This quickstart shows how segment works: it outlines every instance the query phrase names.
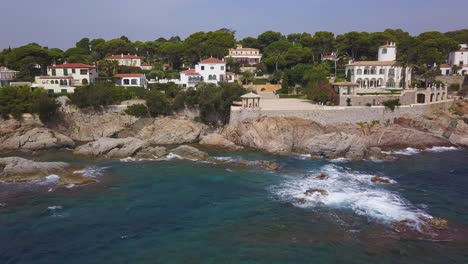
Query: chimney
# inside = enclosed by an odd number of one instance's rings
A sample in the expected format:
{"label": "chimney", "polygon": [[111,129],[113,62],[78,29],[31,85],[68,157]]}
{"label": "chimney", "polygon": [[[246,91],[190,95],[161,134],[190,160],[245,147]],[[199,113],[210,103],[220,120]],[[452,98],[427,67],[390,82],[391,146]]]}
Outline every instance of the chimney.
{"label": "chimney", "polygon": [[122,52],[121,54],[121,58],[125,57],[124,56]]}

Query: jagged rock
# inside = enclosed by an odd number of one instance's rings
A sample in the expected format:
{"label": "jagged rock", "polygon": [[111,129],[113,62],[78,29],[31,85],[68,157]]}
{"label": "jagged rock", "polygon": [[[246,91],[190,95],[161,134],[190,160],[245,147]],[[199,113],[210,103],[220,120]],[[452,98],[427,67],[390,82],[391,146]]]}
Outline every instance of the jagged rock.
{"label": "jagged rock", "polygon": [[326,190],[320,189],[311,189],[307,190],[304,194],[308,196],[309,195],[314,195],[316,193],[323,196],[328,196],[328,192]]}
{"label": "jagged rock", "polygon": [[93,141],[105,137],[111,137],[133,125],[139,118],[124,114],[103,112],[91,110],[79,110],[72,106],[68,106],[62,108],[62,120],[61,120],[53,125],[53,129],[62,133],[74,140],[84,142]]}
{"label": "jagged rock", "polygon": [[0,181],[10,182],[14,182],[29,181],[43,178],[52,174],[59,174],[64,172],[71,166],[67,163],[61,162],[38,162],[18,157],[8,157],[6,158],[0,158]]}
{"label": "jagged rock", "polygon": [[274,170],[275,171],[279,169],[280,168],[279,164],[276,163],[272,161],[268,161],[260,160],[262,161],[258,161],[258,163],[260,166],[270,170]]}
{"label": "jagged rock", "polygon": [[432,218],[428,220],[428,224],[429,223],[433,226],[437,228],[447,228],[448,226],[448,220],[441,218]]}
{"label": "jagged rock", "polygon": [[95,141],[82,145],[75,149],[74,153],[80,155],[91,156],[95,157],[118,158],[123,158],[132,156],[143,148],[147,146],[147,144],[145,141],[135,138],[117,138],[119,139],[111,138],[100,138],[99,140]]}
{"label": "jagged rock", "polygon": [[155,120],[153,124],[145,127],[140,131],[136,137],[141,139],[146,140],[155,145],[163,145],[182,144],[193,143],[197,142],[199,138],[201,133],[206,129],[205,125],[188,120],[184,120],[169,118],[160,118]]}
{"label": "jagged rock", "polygon": [[226,138],[238,145],[261,150],[271,153],[284,154],[288,154],[295,151],[299,153],[306,141],[313,137],[324,133],[325,128],[315,122],[298,118],[288,117],[264,117],[255,120],[249,119],[228,126],[225,130],[223,134]]}
{"label": "jagged rock", "polygon": [[212,147],[217,147],[234,150],[242,149],[242,147],[238,146],[231,141],[228,140],[221,135],[216,133],[212,133],[202,137],[199,143],[201,145]]}
{"label": "jagged rock", "polygon": [[5,151],[26,150],[33,151],[57,148],[74,147],[74,143],[71,139],[64,135],[53,131],[45,127],[37,120],[29,120],[19,121],[11,119],[9,120],[3,120],[0,124],[0,151]]}
{"label": "jagged rock", "polygon": [[373,176],[375,177],[371,178],[371,182],[381,184],[389,184],[392,182],[388,179],[377,176]]}
{"label": "jagged rock", "polygon": [[366,141],[362,138],[356,135],[352,135],[343,133],[328,133],[330,134],[319,135],[314,137],[307,141],[306,145],[302,147],[302,151],[306,151],[310,154],[327,158],[345,157],[352,159],[361,159],[367,156],[367,146]]}
{"label": "jagged rock", "polygon": [[205,160],[209,158],[209,155],[205,152],[199,150],[193,147],[185,145],[183,145],[169,151],[171,152],[171,153],[187,159],[194,160]]}
{"label": "jagged rock", "polygon": [[169,154],[168,150],[164,147],[147,147],[137,152],[137,153],[135,157],[138,158],[146,159],[151,158],[161,158],[167,156],[167,154]]}
{"label": "jagged rock", "polygon": [[457,237],[456,230],[451,229],[447,220],[440,218],[423,218],[418,222],[411,220],[404,220],[399,222],[393,226],[395,232],[399,233],[402,238],[409,239],[421,240],[440,241],[449,241],[453,240]]}
{"label": "jagged rock", "polygon": [[315,178],[322,180],[325,180],[329,178],[329,176],[323,173],[320,174],[320,175]]}
{"label": "jagged rock", "polygon": [[60,180],[59,180],[61,185],[67,185],[71,184],[76,185],[83,185],[90,184],[98,182],[96,179],[89,177],[84,176],[79,174],[73,173],[69,173],[64,176],[60,176]]}

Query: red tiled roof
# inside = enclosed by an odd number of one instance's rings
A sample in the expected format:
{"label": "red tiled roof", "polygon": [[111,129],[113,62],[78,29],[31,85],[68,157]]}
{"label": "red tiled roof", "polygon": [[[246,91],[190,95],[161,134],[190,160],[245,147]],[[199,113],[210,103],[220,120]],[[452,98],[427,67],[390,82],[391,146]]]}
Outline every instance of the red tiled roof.
{"label": "red tiled roof", "polygon": [[356,61],[349,64],[352,66],[398,66],[399,64],[395,61]]}
{"label": "red tiled roof", "polygon": [[138,78],[142,77],[143,74],[138,74],[139,73],[135,74],[118,74],[114,76],[117,78]]}
{"label": "red tiled roof", "polygon": [[73,68],[78,68],[89,69],[96,68],[96,66],[80,63],[65,63],[65,64],[50,66],[47,68],[54,69],[61,69],[68,68],[66,69]]}
{"label": "red tiled roof", "polygon": [[211,58],[206,59],[201,61],[200,63],[205,64],[225,64],[225,62],[221,60],[211,57]]}
{"label": "red tiled roof", "polygon": [[198,71],[197,73],[195,69],[189,69],[187,70],[182,72],[183,74],[188,75],[199,75]]}
{"label": "red tiled roof", "polygon": [[447,64],[442,64],[441,63],[440,68],[451,68],[451,66]]}
{"label": "red tiled roof", "polygon": [[140,57],[136,55],[126,54],[122,54],[118,55],[112,55],[107,57],[107,59],[140,59]]}
{"label": "red tiled roof", "polygon": [[73,79],[73,77],[71,76],[40,76],[37,78],[42,79]]}

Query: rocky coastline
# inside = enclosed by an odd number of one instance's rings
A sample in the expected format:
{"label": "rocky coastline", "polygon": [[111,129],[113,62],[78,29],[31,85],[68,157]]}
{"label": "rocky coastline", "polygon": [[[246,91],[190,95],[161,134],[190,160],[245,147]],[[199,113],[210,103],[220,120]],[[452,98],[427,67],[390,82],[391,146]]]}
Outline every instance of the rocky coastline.
{"label": "rocky coastline", "polygon": [[[213,128],[194,121],[189,117],[184,116],[140,119],[121,113],[113,113],[90,110],[85,111],[66,105],[61,107],[60,120],[46,125],[32,117],[20,121],[11,119],[0,122],[0,151],[5,154],[11,152],[32,152],[62,149],[67,149],[78,155],[106,159],[118,159],[130,157],[141,159],[160,159],[177,149],[176,146],[189,144],[196,147],[224,149],[230,151],[249,149],[276,155],[302,154],[317,158],[331,159],[342,158],[353,160],[372,159],[389,159],[387,151],[402,149],[410,147],[419,149],[437,146],[445,146],[468,147],[468,103],[461,101],[457,103],[463,115],[456,115],[449,112],[436,112],[429,116],[423,116],[416,118],[399,118],[388,124],[372,123],[325,126],[309,120],[287,117],[263,117],[255,120],[249,119],[220,128]],[[199,156],[194,159],[207,161],[211,158]]]}

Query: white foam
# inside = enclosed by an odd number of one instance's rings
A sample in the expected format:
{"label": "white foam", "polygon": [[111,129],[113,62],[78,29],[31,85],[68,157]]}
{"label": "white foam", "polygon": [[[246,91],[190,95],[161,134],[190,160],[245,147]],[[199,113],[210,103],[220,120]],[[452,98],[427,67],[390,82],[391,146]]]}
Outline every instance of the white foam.
{"label": "white foam", "polygon": [[43,179],[36,182],[40,185],[48,185],[57,184],[59,182],[60,178],[58,175],[50,175],[48,176],[47,176]]}
{"label": "white foam", "polygon": [[335,163],[345,163],[350,161],[349,159],[343,158],[338,158],[330,160],[330,162]]}
{"label": "white foam", "polygon": [[401,150],[399,150],[391,152],[391,154],[398,155],[403,155],[408,156],[418,154],[422,151],[419,150],[414,148],[408,147],[408,148]]}
{"label": "white foam", "polygon": [[311,159],[312,157],[312,155],[310,154],[295,154],[294,157],[298,159],[305,160]]}
{"label": "white foam", "polygon": [[[287,180],[282,184],[272,187],[272,190],[280,199],[291,203],[298,207],[305,208],[312,208],[322,206],[338,209],[352,209],[357,215],[362,215],[374,220],[385,223],[392,223],[404,220],[412,220],[418,223],[422,217],[431,217],[412,205],[396,193],[389,191],[382,185],[372,183],[371,180],[375,175],[370,175],[346,170],[335,165],[326,165],[308,177],[299,179],[287,176]],[[305,192],[310,189],[317,189],[324,190],[329,194],[324,196],[317,193],[310,195],[306,195]],[[322,173],[326,174],[328,178],[323,180],[316,177]],[[396,182],[391,180],[391,184]]]}
{"label": "white foam", "polygon": [[95,178],[102,176],[103,172],[108,168],[106,167],[102,167],[90,166],[92,167],[88,167],[82,170],[74,171],[74,174],[80,174],[86,177]]}
{"label": "white foam", "polygon": [[125,163],[129,162],[133,162],[137,161],[135,158],[131,157],[128,157],[120,159],[121,162],[125,162]]}
{"label": "white foam", "polygon": [[181,159],[180,160],[184,159],[184,158],[178,155],[173,153],[169,153],[166,157],[166,161],[167,160]]}
{"label": "white foam", "polygon": [[74,188],[75,187],[77,186],[74,184],[69,184],[65,186],[65,188],[70,189]]}
{"label": "white foam", "polygon": [[453,147],[448,147],[438,146],[434,146],[436,147],[428,148],[424,151],[439,153],[441,152],[454,151],[459,150],[459,148]]}
{"label": "white foam", "polygon": [[62,206],[50,206],[46,209],[54,211],[57,210],[61,210],[62,208]]}

